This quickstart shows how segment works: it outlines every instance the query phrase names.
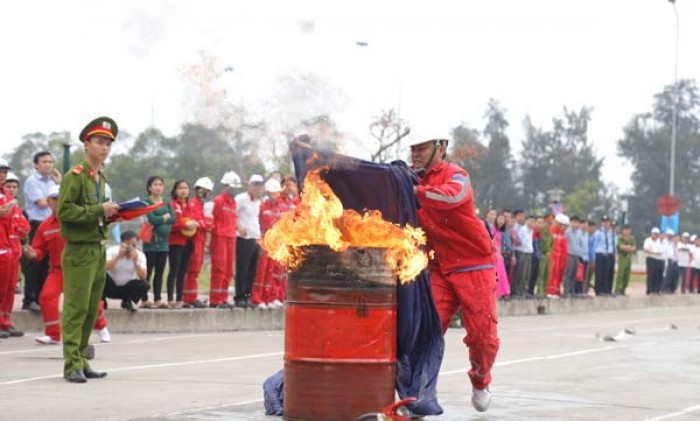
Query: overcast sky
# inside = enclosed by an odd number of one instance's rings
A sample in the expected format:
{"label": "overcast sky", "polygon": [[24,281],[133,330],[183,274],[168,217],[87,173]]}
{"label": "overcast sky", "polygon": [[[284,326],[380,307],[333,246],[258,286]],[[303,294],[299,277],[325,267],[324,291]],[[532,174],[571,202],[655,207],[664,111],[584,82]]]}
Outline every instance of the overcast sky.
{"label": "overcast sky", "polygon": [[[122,129],[136,135],[151,124],[153,108],[156,126],[172,136],[187,117],[183,108],[185,85],[182,70],[198,61],[200,50],[215,54],[220,64],[234,69],[226,74],[226,87],[234,99],[257,111],[278,91],[279,76],[291,70],[311,71],[342,91],[342,105],[336,114],[340,129],[366,139],[370,117],[391,106],[400,106],[401,115],[422,131],[442,133],[462,122],[481,129],[485,104],[493,96],[507,109],[513,147],[518,151],[522,135],[521,122],[527,113],[538,126],[551,127],[551,117],[560,115],[563,105],[576,110],[584,105],[595,107],[589,136],[605,160],[604,177],[625,189],[629,186],[630,167],[615,156],[615,143],[632,114],[649,110],[654,94],[673,81],[675,19],[672,5],[666,0],[515,0],[410,2],[406,1],[189,1],[39,1],[3,2],[0,8],[0,55],[1,154],[9,153],[28,132],[70,130],[75,136],[88,120],[102,114],[114,117]],[[677,0],[680,22],[679,78],[700,78],[700,0]],[[357,47],[356,41],[368,42],[368,47]]]}

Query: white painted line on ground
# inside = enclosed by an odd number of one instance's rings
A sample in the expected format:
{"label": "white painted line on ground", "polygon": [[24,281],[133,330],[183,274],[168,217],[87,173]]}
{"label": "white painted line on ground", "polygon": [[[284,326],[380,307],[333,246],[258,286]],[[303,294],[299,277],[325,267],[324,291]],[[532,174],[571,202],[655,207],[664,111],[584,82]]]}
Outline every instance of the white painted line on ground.
{"label": "white painted line on ground", "polygon": [[[259,335],[264,336],[278,336],[276,335],[269,335],[268,331],[260,332],[230,332],[208,333],[166,336],[162,336],[151,338],[120,341],[117,339],[109,343],[93,343],[95,347],[122,345],[127,345],[185,339],[225,336],[233,333],[244,336],[251,335],[255,336]],[[57,350],[61,350],[61,345],[43,345],[32,343],[33,348],[0,352],[0,356],[18,354],[44,352]],[[113,339],[118,338],[120,334],[114,334]],[[142,334],[127,334],[130,335],[144,335]]]}
{"label": "white painted line on ground", "polygon": [[[650,318],[631,320],[624,320],[611,322],[583,324],[567,325],[564,327],[568,330],[591,327],[610,326],[623,326],[627,327],[642,324],[652,323],[656,324],[673,323],[678,320],[693,319],[698,319],[698,316],[694,315],[692,316],[669,317],[663,318]],[[554,330],[561,330],[563,326],[559,324],[549,326],[545,326],[534,328],[517,328],[509,329],[509,332],[518,333],[527,333]],[[530,316],[533,317],[543,317],[541,316]]]}
{"label": "white painted line on ground", "polygon": [[[278,356],[282,356],[284,352],[275,352],[271,353],[255,354],[243,356],[196,360],[185,361],[170,363],[154,364],[150,365],[134,366],[106,369],[107,373],[154,369],[168,367],[182,366],[237,361],[264,358]],[[45,376],[13,380],[2,382],[0,382],[0,386],[6,386],[48,379],[61,378],[61,375],[53,375],[49,376]]]}
{"label": "white painted line on ground", "polygon": [[681,410],[676,412],[667,414],[662,416],[651,418],[646,419],[645,421],[659,421],[674,418],[685,415],[700,410],[700,405],[696,405]]}
{"label": "white painted line on ground", "polygon": [[149,415],[147,418],[156,418],[169,417],[183,415],[195,414],[203,412],[227,408],[231,407],[240,406],[259,403],[264,402],[264,399],[253,399],[255,400],[250,400],[224,404],[220,404],[203,407],[192,408],[185,411],[177,411],[165,413],[161,413]]}
{"label": "white painted line on ground", "polygon": [[254,354],[245,356],[210,359],[195,360],[171,363],[156,364],[148,365],[124,367],[108,369],[105,371],[112,372],[116,372],[140,370],[158,368],[204,364],[237,361],[255,359],[277,356],[282,356],[284,352],[274,352],[272,353]]}
{"label": "white painted line on ground", "polygon": [[[603,352],[617,349],[622,347],[616,346],[605,346],[607,347],[596,348],[551,355],[518,359],[505,361],[497,361],[494,365],[494,367],[503,367],[518,364],[537,361],[541,361],[573,357],[592,353]],[[458,370],[442,371],[438,374],[442,375],[446,375],[462,373],[466,373],[469,369],[463,368]]]}

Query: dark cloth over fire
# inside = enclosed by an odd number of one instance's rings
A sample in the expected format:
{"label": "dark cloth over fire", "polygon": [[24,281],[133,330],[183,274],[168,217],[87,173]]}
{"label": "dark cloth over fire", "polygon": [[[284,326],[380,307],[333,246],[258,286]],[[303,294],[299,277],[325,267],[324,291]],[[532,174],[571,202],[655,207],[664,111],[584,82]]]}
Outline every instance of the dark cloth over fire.
{"label": "dark cloth over fire", "polygon": [[[341,201],[345,209],[353,209],[359,212],[368,209],[381,211],[385,220],[402,225],[417,225],[416,204],[412,186],[418,182],[413,173],[404,162],[398,161],[388,164],[380,164],[361,160],[330,152],[316,150],[293,142],[291,149],[296,174],[300,187],[307,172],[319,167],[329,167],[323,178]],[[443,412],[437,400],[436,385],[444,350],[444,343],[437,312],[433,300],[427,271],[423,271],[415,280],[398,287],[397,391],[400,398],[417,397],[417,401],[407,405],[410,410],[419,415],[438,415]],[[279,372],[267,379],[264,386],[266,415],[282,415],[283,401],[283,375]]]}

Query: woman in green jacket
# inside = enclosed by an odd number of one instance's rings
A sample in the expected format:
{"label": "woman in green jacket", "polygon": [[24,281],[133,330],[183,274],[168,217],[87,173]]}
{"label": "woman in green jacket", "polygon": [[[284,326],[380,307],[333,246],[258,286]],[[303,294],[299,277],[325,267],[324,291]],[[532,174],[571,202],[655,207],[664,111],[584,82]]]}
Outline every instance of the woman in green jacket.
{"label": "woman in green jacket", "polygon": [[147,259],[147,278],[150,282],[152,273],[155,271],[152,290],[154,299],[152,304],[148,299],[147,294],[142,301],[140,307],[145,308],[168,308],[168,304],[161,300],[161,294],[163,279],[164,268],[167,262],[169,249],[168,242],[172,226],[176,221],[175,213],[171,205],[169,200],[164,200],[162,196],[165,188],[163,177],[158,176],[151,176],[147,181],[147,186],[148,197],[144,200],[150,205],[164,203],[166,204],[146,215],[148,222],[151,224],[153,233],[152,240],[148,243],[143,243],[143,250]]}

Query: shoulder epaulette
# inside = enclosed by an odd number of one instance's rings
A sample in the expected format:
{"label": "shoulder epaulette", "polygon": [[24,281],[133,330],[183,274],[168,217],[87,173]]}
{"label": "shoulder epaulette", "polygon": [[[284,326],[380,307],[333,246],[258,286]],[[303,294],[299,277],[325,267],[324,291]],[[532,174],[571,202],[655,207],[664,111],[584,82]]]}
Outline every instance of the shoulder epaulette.
{"label": "shoulder epaulette", "polygon": [[72,172],[77,175],[81,174],[84,170],[84,168],[82,165],[78,165],[72,169]]}

